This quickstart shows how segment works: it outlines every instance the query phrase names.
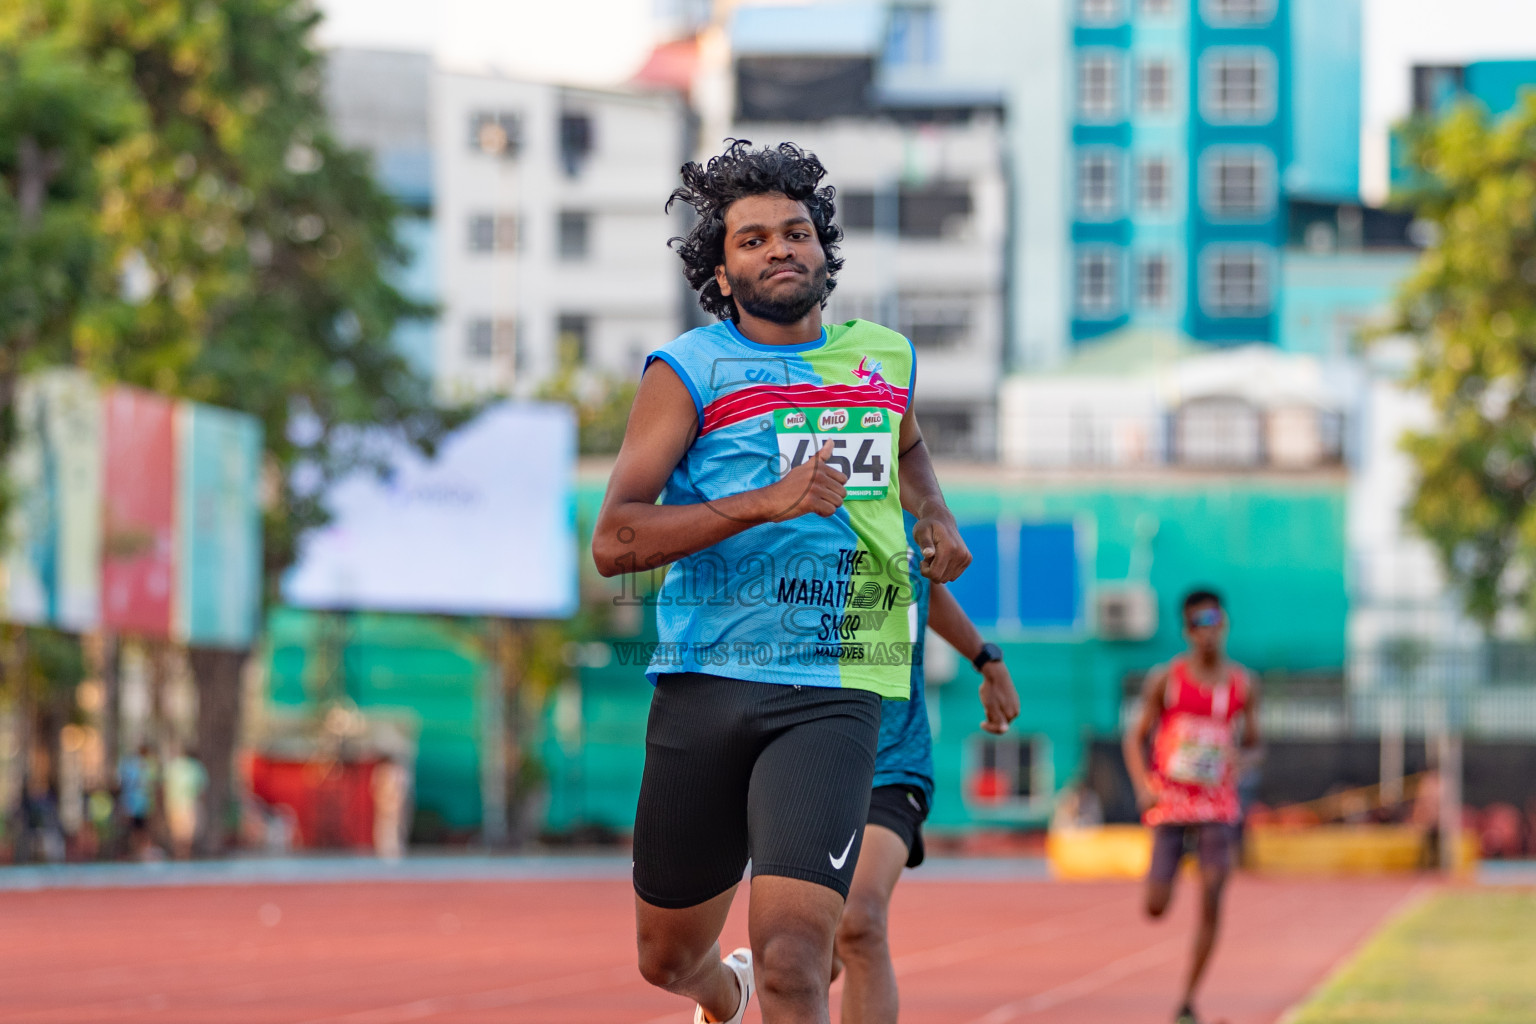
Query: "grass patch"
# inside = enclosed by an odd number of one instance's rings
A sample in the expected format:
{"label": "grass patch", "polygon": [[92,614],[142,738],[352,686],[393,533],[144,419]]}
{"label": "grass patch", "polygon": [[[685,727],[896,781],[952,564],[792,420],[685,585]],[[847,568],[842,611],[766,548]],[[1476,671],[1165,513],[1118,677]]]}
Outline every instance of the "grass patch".
{"label": "grass patch", "polygon": [[1371,940],[1354,961],[1330,980],[1293,1018],[1294,1024],[1529,1024],[1536,1019],[1536,892],[1509,890],[1462,890],[1441,892],[1393,922]]}

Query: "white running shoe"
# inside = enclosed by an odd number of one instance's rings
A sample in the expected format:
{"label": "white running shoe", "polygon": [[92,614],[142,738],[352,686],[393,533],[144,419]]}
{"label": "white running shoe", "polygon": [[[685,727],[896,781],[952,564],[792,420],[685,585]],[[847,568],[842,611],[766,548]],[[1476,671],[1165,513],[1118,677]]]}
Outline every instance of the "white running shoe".
{"label": "white running shoe", "polygon": [[[734,949],[723,961],[736,974],[741,994],[741,1001],[734,1015],[720,1024],[740,1024],[744,1020],[746,1008],[755,989],[751,949],[745,947]],[[694,1024],[708,1024],[702,1007],[697,1006],[693,1019]]]}

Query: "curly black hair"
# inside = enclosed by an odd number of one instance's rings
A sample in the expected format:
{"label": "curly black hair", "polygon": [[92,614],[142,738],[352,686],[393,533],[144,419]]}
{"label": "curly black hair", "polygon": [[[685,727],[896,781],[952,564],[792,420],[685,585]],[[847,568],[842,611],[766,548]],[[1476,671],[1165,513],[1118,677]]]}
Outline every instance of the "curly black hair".
{"label": "curly black hair", "polygon": [[667,210],[678,200],[692,207],[699,217],[686,235],[668,240],[683,261],[685,278],[698,295],[701,308],[722,320],[739,318],[734,300],[721,292],[714,273],[724,262],[725,211],[737,199],[764,194],[782,194],[805,205],[826,257],[827,280],[821,303],[824,307],[835,286],[835,277],[845,261],[835,255],[844,232],[835,224],[834,187],[817,187],[827,172],[817,157],[790,142],[755,150],[748,139],[729,139],[726,150],[702,166],[696,162],[685,163],[680,170],[683,183],[668,199]]}

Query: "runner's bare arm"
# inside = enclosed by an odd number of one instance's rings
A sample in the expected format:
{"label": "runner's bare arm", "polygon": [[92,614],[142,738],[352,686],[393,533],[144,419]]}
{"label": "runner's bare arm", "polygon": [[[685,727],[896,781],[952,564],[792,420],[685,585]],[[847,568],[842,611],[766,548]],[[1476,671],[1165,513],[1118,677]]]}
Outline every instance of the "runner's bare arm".
{"label": "runner's bare arm", "polygon": [[1125,764],[1140,805],[1145,809],[1156,799],[1151,786],[1145,758],[1146,744],[1157,724],[1163,703],[1169,670],[1165,664],[1152,670],[1145,681],[1136,719],[1127,729],[1123,738],[1122,747]]}
{"label": "runner's bare arm", "polygon": [[654,568],[703,549],[761,523],[781,521],[812,513],[830,517],[843,502],[845,475],[825,464],[831,453],[831,443],[774,484],[706,503],[666,505],[655,504],[668,478],[693,442],[698,424],[696,409],[684,383],[670,366],[659,360],[653,362],[641,380],[594,530],[592,553],[598,572],[607,577]]}
{"label": "runner's bare arm", "polygon": [[909,407],[902,418],[898,443],[899,461],[898,469],[903,507],[919,519],[912,532],[922,554],[921,573],[936,583],[946,583],[958,578],[971,562],[971,555],[961,537],[954,517],[944,500],[914,410]]}
{"label": "runner's bare arm", "polygon": [[[928,624],[930,628],[968,660],[973,660],[983,647],[984,639],[952,594],[940,583],[931,587]],[[999,735],[1005,733],[1020,711],[1020,702],[1009,672],[1002,661],[990,661],[981,669],[983,678],[979,694],[985,713],[981,729]]]}
{"label": "runner's bare arm", "polygon": [[1258,753],[1261,742],[1258,721],[1258,712],[1260,696],[1256,680],[1251,673],[1247,673],[1245,682],[1247,690],[1243,716],[1244,720],[1241,744],[1243,750]]}

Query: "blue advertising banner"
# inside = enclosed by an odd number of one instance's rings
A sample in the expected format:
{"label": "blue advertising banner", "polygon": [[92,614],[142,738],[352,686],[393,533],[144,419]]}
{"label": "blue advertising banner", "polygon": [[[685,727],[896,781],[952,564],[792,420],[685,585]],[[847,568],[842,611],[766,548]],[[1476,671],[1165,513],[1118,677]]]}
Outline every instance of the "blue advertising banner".
{"label": "blue advertising banner", "polygon": [[0,554],[0,619],[30,625],[50,626],[71,631],[94,629],[100,618],[102,539],[102,485],[101,402],[97,387],[88,375],[75,369],[58,369],[32,375],[21,381],[16,402],[18,437],[5,472],[15,497],[3,533],[5,548]]}
{"label": "blue advertising banner", "polygon": [[259,500],[262,442],[261,425],[251,416],[189,402],[177,408],[178,485],[178,574],[173,631],[177,638],[193,646],[240,648],[251,646],[258,626],[261,592],[261,529]]}

